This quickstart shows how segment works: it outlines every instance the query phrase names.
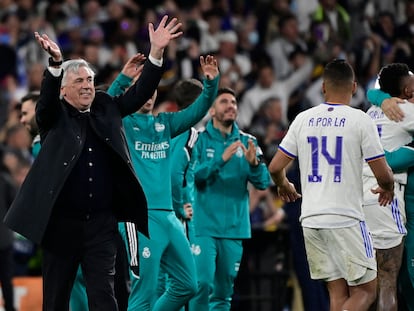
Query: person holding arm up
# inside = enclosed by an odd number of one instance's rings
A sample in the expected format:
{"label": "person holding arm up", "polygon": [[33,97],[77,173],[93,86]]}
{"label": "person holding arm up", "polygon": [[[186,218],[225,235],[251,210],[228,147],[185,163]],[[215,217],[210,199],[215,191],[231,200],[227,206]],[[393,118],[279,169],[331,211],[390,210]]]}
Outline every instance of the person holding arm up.
{"label": "person holding arm up", "polygon": [[36,119],[39,129],[42,147],[4,220],[10,228],[42,246],[43,252],[42,272],[43,276],[43,311],[68,310],[70,294],[77,270],[80,264],[85,278],[90,310],[113,311],[118,310],[113,287],[116,246],[117,221],[132,221],[143,234],[148,235],[148,215],[145,195],[133,169],[122,123],[122,118],[134,112],[151,98],[161,78],[163,53],[169,42],[182,34],[178,31],[181,26],[175,17],[167,23],[168,16],[164,16],[156,30],[152,24],[148,25],[151,48],[140,79],[123,95],[112,97],[104,92],[95,92],[94,73],[86,61],[77,59],[64,62],[60,47],[45,34],[35,33],[35,37],[41,47],[50,55],[49,66],[45,72],[36,111]]}

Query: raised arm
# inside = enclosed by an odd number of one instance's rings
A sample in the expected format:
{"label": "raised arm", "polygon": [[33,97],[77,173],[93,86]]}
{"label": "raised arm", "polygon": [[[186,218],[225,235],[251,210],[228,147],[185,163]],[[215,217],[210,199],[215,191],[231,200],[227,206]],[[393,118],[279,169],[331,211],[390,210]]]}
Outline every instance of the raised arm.
{"label": "raised arm", "polygon": [[36,106],[36,120],[41,134],[51,128],[56,121],[60,112],[61,106],[58,104],[59,100],[60,84],[61,80],[60,78],[62,71],[60,67],[63,61],[62,54],[59,47],[48,35],[44,34],[40,35],[37,31],[33,34],[39,45],[50,55],[49,62],[49,67],[44,76],[41,88],[40,98]]}
{"label": "raised arm", "polygon": [[216,97],[219,83],[219,71],[216,58],[208,54],[206,57],[200,56],[200,65],[205,77],[203,85],[203,90],[202,92],[193,103],[186,108],[176,113],[171,116],[171,129],[172,137],[174,137],[185,131],[199,122],[207,113],[213,102]]}
{"label": "raised arm", "polygon": [[119,104],[122,117],[136,112],[143,105],[144,105],[153,94],[158,86],[162,73],[162,65],[164,49],[167,47],[170,41],[175,39],[182,35],[182,32],[177,30],[183,25],[177,21],[176,17],[167,23],[168,16],[164,16],[156,29],[154,29],[154,26],[151,22],[148,27],[150,42],[151,46],[149,56],[149,60],[145,64],[141,76],[133,86],[129,88],[127,92],[120,99]]}
{"label": "raised arm", "polygon": [[146,58],[143,54],[139,53],[131,57],[124,66],[121,72],[112,83],[108,89],[107,93],[113,96],[117,96],[123,94],[130,85],[134,81],[139,78],[143,70],[143,63]]}

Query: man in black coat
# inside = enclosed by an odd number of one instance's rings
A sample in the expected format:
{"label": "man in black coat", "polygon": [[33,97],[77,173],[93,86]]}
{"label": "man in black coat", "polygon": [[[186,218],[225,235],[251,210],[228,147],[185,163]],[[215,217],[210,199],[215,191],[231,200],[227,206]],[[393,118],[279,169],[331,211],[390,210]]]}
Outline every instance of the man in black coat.
{"label": "man in black coat", "polygon": [[[85,60],[70,60],[62,64],[62,54],[58,45],[46,35],[34,34],[42,48],[50,54],[49,67],[45,72],[39,101],[36,107],[36,119],[40,132],[42,148],[5,219],[6,224],[12,229],[43,247],[43,310],[68,310],[69,297],[79,263],[85,277],[90,310],[118,310],[113,288],[116,249],[117,221],[130,221],[136,223],[141,233],[148,234],[146,198],[132,167],[122,125],[122,118],[136,111],[151,97],[158,85],[162,71],[162,58],[164,49],[170,41],[181,35],[178,30],[181,26],[174,17],[169,23],[165,15],[157,29],[149,23],[149,33],[151,48],[140,79],[122,96],[112,97],[103,92],[95,92],[93,71]],[[145,57],[137,54],[137,67]]]}

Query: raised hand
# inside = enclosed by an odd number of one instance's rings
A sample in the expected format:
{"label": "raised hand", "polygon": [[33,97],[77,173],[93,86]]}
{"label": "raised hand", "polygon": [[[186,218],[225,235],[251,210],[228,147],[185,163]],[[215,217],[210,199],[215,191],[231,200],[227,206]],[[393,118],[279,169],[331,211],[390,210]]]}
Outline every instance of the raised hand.
{"label": "raised hand", "polygon": [[41,47],[52,57],[54,61],[58,62],[62,60],[62,54],[60,49],[58,45],[45,34],[41,35],[37,32],[34,33],[36,39]]}
{"label": "raised hand", "polygon": [[156,29],[154,31],[154,25],[150,22],[148,27],[151,46],[150,55],[157,59],[161,59],[164,49],[169,43],[172,40],[182,35],[182,31],[178,31],[182,24],[177,22],[177,18],[173,18],[168,24],[166,24],[169,16],[165,15]]}
{"label": "raised hand", "polygon": [[249,139],[248,142],[248,148],[247,148],[242,144],[241,146],[243,150],[246,160],[248,161],[250,165],[255,166],[259,165],[258,164],[258,160],[256,154],[257,147],[255,145],[251,139]]}
{"label": "raised hand", "polygon": [[133,79],[134,79],[138,78],[141,73],[143,69],[143,62],[144,62],[146,58],[143,54],[139,53],[138,53],[131,57],[130,57],[124,66],[121,72],[125,75]]}
{"label": "raised hand", "polygon": [[201,68],[205,77],[209,80],[213,79],[219,74],[219,70],[218,65],[216,58],[210,55],[207,55],[205,59],[203,56],[200,56],[200,62]]}
{"label": "raised hand", "polygon": [[239,148],[243,148],[243,143],[242,145],[241,141],[237,141],[235,142],[234,142],[225,149],[222,155],[222,158],[224,162],[226,162],[237,152]]}

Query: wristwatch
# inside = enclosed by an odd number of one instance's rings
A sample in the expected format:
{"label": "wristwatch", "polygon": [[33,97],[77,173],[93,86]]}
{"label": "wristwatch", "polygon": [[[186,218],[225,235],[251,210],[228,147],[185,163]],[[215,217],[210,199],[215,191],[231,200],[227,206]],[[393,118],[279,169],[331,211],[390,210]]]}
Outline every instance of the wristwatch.
{"label": "wristwatch", "polygon": [[55,60],[51,57],[49,57],[48,62],[50,67],[58,67],[62,65],[63,61],[64,60],[57,61],[53,61]]}

